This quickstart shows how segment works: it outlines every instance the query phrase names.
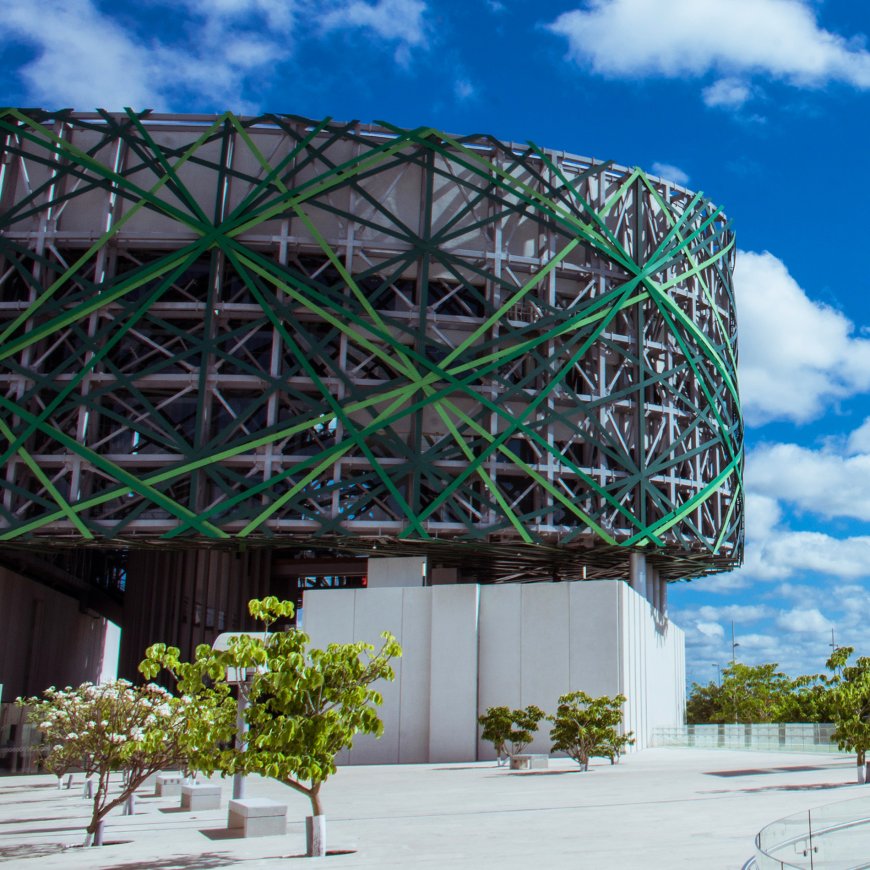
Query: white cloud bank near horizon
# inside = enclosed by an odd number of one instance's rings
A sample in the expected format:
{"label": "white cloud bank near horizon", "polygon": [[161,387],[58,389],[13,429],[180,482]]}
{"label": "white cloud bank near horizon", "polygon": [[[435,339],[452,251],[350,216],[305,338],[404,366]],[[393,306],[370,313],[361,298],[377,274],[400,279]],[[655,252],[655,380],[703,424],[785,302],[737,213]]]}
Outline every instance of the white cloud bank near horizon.
{"label": "white cloud bank near horizon", "polygon": [[870,87],[870,54],[858,39],[837,34],[818,26],[816,5],[806,0],[588,0],[577,8],[564,12],[548,25],[549,29],[567,40],[569,58],[580,67],[610,78],[634,79],[645,77],[678,78],[716,76],[717,80],[703,92],[704,101],[711,106],[738,108],[753,95],[748,81],[754,76],[764,76],[800,87],[819,87],[831,82],[843,82],[863,90]]}

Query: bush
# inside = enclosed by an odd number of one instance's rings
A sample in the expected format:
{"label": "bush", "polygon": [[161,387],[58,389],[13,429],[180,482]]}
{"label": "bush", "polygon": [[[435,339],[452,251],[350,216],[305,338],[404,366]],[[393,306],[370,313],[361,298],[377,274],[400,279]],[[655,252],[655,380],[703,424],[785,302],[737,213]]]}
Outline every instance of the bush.
{"label": "bush", "polygon": [[622,694],[614,697],[604,696],[593,698],[580,690],[560,696],[556,714],[547,718],[553,723],[550,733],[552,744],[551,751],[563,751],[580,765],[582,770],[588,770],[589,759],[593,756],[609,757],[612,764],[627,744],[634,743],[632,732],[620,736],[618,729],[623,717],[621,708],[626,699]]}

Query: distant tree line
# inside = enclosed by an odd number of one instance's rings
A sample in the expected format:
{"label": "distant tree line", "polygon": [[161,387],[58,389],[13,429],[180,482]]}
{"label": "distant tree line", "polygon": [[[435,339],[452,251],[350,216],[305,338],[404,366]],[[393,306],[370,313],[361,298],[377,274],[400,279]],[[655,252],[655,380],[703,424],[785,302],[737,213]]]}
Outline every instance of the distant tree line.
{"label": "distant tree line", "polygon": [[863,764],[865,754],[870,748],[870,657],[859,657],[850,662],[854,647],[840,647],[825,663],[828,672],[791,678],[779,671],[776,663],[753,665],[733,663],[722,670],[721,683],[712,681],[706,685],[693,683],[688,695],[686,716],[688,724],[723,723],[833,723],[836,727],[832,740],[838,743],[840,749],[857,752],[859,764]]}

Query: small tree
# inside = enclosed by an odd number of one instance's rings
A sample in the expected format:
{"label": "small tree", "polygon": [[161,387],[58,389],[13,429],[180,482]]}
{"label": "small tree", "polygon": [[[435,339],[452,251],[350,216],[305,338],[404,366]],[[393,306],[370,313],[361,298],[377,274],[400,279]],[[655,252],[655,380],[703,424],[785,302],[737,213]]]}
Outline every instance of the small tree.
{"label": "small tree", "polygon": [[606,696],[594,698],[581,691],[560,695],[556,715],[548,717],[553,724],[550,733],[553,751],[563,751],[580,765],[582,770],[588,770],[589,758],[595,755],[609,756],[632,739],[630,734],[620,736],[617,729],[623,718],[621,707],[627,698],[621,694],[613,698]]}
{"label": "small tree", "polygon": [[[101,845],[103,820],[112,809],[126,801],[148,776],[163,768],[184,763],[184,741],[192,711],[187,700],[171,697],[165,689],[152,684],[136,687],[124,679],[99,685],[85,683],[77,688],[47,689],[43,698],[20,698],[17,703],[30,707],[28,718],[42,733],[50,747],[46,759],[46,768],[56,773],[80,766],[87,776],[96,776],[96,782],[91,819],[87,826],[85,844]],[[126,779],[119,793],[110,796],[110,774],[120,770],[126,771]]]}
{"label": "small tree", "polygon": [[836,650],[828,660],[827,667],[836,674],[829,680],[832,718],[836,727],[831,739],[837,742],[839,749],[857,753],[858,782],[864,782],[866,755],[870,747],[870,657],[858,657],[852,665],[847,664],[854,651],[854,647],[843,647]]}
{"label": "small tree", "polygon": [[512,710],[505,706],[491,707],[477,719],[483,730],[480,738],[492,743],[497,755],[497,760],[500,765],[502,756],[519,754],[533,739],[534,733],[538,730],[540,721],[545,717],[544,711],[535,705],[530,705],[525,708]]}
{"label": "small tree", "polygon": [[[310,799],[313,817],[324,815],[320,795],[323,783],[336,772],[335,757],[361,733],[379,735],[384,731],[376,709],[382,702],[382,697],[372,684],[395,677],[389,660],[402,654],[395,637],[385,632],[383,645],[376,653],[372,644],[329,644],[326,649],[308,648],[309,637],[299,630],[268,632],[269,627],[279,618],[292,615],[294,604],[273,597],[249,602],[250,613],[267,626],[264,636],[242,635],[232,640],[228,650],[220,652],[201,644],[192,663],[180,662],[178,649],[159,644],[150,647],[139,669],[150,678],[166,667],[179,681],[179,689],[197,699],[218,691],[225,693],[227,669],[246,672],[249,678],[248,701],[245,717],[249,727],[245,748],[229,748],[193,757],[199,765],[210,765],[224,773],[256,773],[277,779]],[[223,731],[211,729],[197,741],[227,739]],[[309,842],[309,854],[325,854],[325,841]]]}

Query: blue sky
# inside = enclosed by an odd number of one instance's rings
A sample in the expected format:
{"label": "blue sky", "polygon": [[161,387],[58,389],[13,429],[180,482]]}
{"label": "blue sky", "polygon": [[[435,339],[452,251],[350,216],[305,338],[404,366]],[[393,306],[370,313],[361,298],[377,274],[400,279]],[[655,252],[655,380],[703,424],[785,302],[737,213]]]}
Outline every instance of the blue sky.
{"label": "blue sky", "polygon": [[791,674],[821,670],[832,637],[870,653],[863,640],[870,604],[870,316],[865,237],[870,183],[866,170],[870,72],[870,7],[850,0],[502,0],[142,0],[134,4],[86,0],[6,0],[0,40],[0,69],[5,103],[50,108],[149,108],[181,112],[268,111],[439,127],[457,133],[482,132],[645,168],[704,192],[723,206],[734,223],[740,251],[735,277],[741,340],[740,382],[747,423],[747,560],[738,572],[671,587],[671,615],[686,630],[689,678],[707,682],[730,658],[730,622],[734,619],[742,662],[776,661]]}

